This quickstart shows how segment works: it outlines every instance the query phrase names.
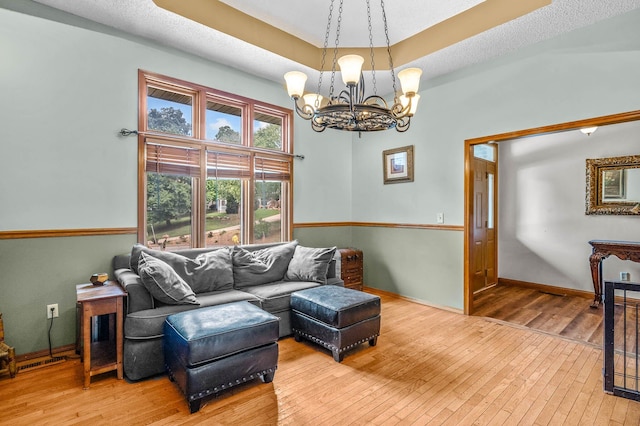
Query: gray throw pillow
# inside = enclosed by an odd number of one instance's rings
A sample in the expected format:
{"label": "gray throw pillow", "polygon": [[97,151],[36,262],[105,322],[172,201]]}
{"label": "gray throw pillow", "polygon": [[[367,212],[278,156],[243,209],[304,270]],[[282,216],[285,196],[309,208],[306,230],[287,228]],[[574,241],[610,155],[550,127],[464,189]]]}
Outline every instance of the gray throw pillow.
{"label": "gray throw pillow", "polygon": [[232,248],[226,247],[203,253],[197,256],[195,260],[174,252],[161,251],[152,249],[140,244],[136,244],[132,249],[130,262],[131,269],[139,275],[138,266],[139,260],[142,253],[153,256],[169,265],[189,286],[196,294],[206,292],[229,289],[233,288],[233,277],[231,253]]}
{"label": "gray throw pillow", "polygon": [[234,281],[231,256],[232,248],[227,247],[203,253],[197,256],[195,261],[198,265],[193,271],[192,281],[189,284],[196,294],[214,291],[228,290],[233,288]]}
{"label": "gray throw pillow", "polygon": [[132,249],[130,263],[131,269],[139,275],[138,267],[141,253],[143,252],[163,261],[173,268],[184,281],[189,282],[193,271],[198,265],[194,260],[176,253],[151,249],[141,244],[135,244]]}
{"label": "gray throw pillow", "polygon": [[299,245],[295,248],[295,252],[286,272],[285,279],[291,281],[304,281],[317,282],[322,284],[326,284],[326,277],[330,263],[337,249],[336,247],[326,248],[310,248]]}
{"label": "gray throw pillow", "polygon": [[250,251],[240,247],[234,247],[233,256],[233,269],[234,287],[238,288],[269,283],[283,280],[286,271],[298,243],[296,240],[291,242],[253,251]]}
{"label": "gray throw pillow", "polygon": [[194,293],[184,280],[166,263],[158,259],[141,251],[138,268],[140,277],[143,284],[155,299],[166,304],[194,304],[199,305]]}

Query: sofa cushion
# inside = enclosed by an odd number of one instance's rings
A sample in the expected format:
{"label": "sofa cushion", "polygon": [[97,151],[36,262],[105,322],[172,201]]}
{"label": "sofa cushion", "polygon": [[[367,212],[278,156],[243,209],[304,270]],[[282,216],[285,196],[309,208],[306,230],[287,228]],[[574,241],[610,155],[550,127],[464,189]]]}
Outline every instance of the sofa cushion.
{"label": "sofa cushion", "polygon": [[136,244],[132,249],[130,261],[132,271],[139,273],[137,265],[142,253],[150,255],[168,264],[189,286],[196,294],[204,292],[229,289],[233,288],[233,278],[231,254],[231,248],[227,247],[216,249],[201,253],[194,259],[176,253],[151,249],[141,244]]}
{"label": "sofa cushion", "polygon": [[288,266],[285,277],[286,280],[295,281],[310,281],[325,284],[330,261],[331,261],[336,251],[337,247],[325,248],[311,248],[298,245],[295,249],[293,256]]}
{"label": "sofa cushion", "polygon": [[243,291],[250,293],[257,297],[260,301],[261,308],[271,313],[286,311],[290,310],[290,296],[293,292],[318,286],[318,283],[305,281],[280,281],[280,282],[248,287],[244,287]]}
{"label": "sofa cushion", "polygon": [[163,336],[163,325],[166,318],[170,315],[177,313],[200,308],[208,306],[212,306],[240,301],[247,301],[259,307],[260,303],[258,298],[246,292],[235,290],[225,290],[199,294],[198,299],[201,305],[161,305],[156,308],[130,313],[126,317],[124,324],[124,335],[126,339],[143,340],[161,337]]}
{"label": "sofa cushion", "polygon": [[233,275],[235,288],[241,288],[273,282],[282,280],[298,243],[295,241],[292,242],[262,249],[253,251],[247,250],[241,247],[234,247],[233,254]]}
{"label": "sofa cushion", "polygon": [[138,268],[140,277],[143,284],[155,299],[168,304],[199,304],[192,289],[187,284],[167,263],[163,261],[145,253],[141,253]]}

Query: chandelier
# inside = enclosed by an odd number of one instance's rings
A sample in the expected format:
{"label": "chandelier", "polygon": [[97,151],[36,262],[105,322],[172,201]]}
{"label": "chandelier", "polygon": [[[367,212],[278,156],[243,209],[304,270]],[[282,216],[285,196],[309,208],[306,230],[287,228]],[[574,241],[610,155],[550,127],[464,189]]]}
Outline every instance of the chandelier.
{"label": "chandelier", "polygon": [[[348,131],[368,132],[386,130],[394,128],[399,132],[405,132],[409,128],[411,118],[414,114],[420,97],[417,93],[422,72],[419,68],[407,68],[398,73],[403,94],[397,92],[396,80],[390,47],[384,1],[380,1],[394,98],[390,107],[385,99],[377,95],[376,78],[370,6],[370,0],[366,0],[373,88],[373,94],[366,96],[365,85],[362,69],[364,58],[358,55],[347,55],[337,58],[343,6],[344,0],[340,0],[339,5],[329,91],[329,96],[325,99],[321,94],[323,76],[329,38],[331,30],[334,0],[331,0],[322,56],[322,61],[316,93],[304,93],[307,76],[303,72],[293,71],[284,74],[288,93],[294,102],[296,112],[302,119],[310,120],[312,129],[317,132],[322,132],[327,128]],[[336,64],[340,69],[342,80],[347,88],[334,95]]]}

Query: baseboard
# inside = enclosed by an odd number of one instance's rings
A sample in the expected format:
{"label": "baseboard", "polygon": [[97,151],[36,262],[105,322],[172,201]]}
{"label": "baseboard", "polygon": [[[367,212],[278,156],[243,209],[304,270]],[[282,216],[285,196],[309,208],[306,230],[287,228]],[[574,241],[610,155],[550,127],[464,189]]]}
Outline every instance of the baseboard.
{"label": "baseboard", "polygon": [[364,286],[363,291],[374,294],[380,295],[384,295],[390,297],[401,299],[406,301],[423,305],[459,314],[464,314],[463,310],[441,305],[434,304],[417,299],[412,298],[400,295],[396,293],[391,292],[374,288]]}
{"label": "baseboard", "polygon": [[580,297],[590,299],[594,299],[594,293],[586,291],[574,289],[529,282],[522,281],[504,278],[498,278],[498,285],[515,286],[533,289],[543,292],[558,295],[564,295]]}
{"label": "baseboard", "polygon": [[45,358],[51,358],[51,355],[54,357],[62,357],[71,356],[75,355],[75,344],[69,344],[61,347],[53,348],[50,356],[48,348],[46,349],[34,352],[18,355],[16,357],[16,362],[18,365],[23,364],[29,364]]}

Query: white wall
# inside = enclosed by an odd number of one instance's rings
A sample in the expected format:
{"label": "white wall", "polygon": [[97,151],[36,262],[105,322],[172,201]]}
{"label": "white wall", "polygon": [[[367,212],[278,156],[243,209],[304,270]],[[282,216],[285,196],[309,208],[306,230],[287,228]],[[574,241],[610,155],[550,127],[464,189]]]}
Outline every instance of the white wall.
{"label": "white wall", "polygon": [[[589,159],[633,155],[640,155],[638,136],[640,132],[640,121],[601,127],[588,137],[577,130],[499,143],[499,277],[587,291],[593,291],[588,259],[591,252],[590,240],[627,240],[640,241],[640,216],[585,215],[586,179],[585,160]],[[640,264],[620,261],[613,257],[603,261],[605,279],[619,279],[619,271],[631,271],[631,279],[640,282]]]}

